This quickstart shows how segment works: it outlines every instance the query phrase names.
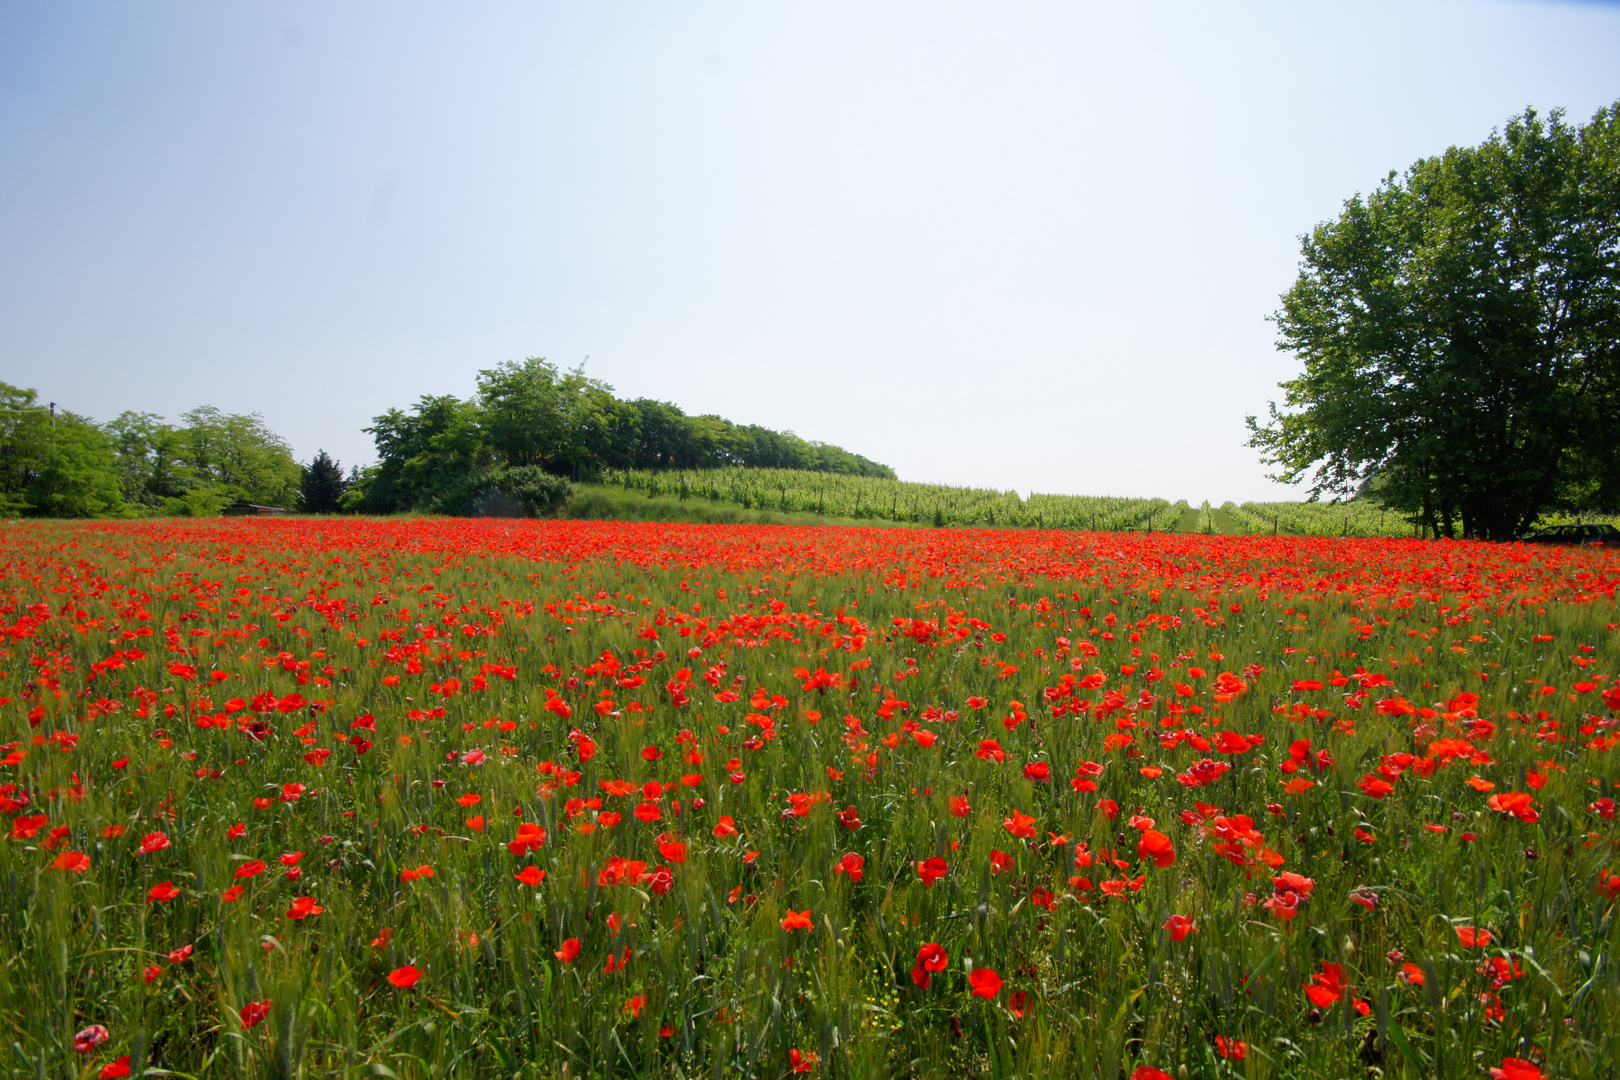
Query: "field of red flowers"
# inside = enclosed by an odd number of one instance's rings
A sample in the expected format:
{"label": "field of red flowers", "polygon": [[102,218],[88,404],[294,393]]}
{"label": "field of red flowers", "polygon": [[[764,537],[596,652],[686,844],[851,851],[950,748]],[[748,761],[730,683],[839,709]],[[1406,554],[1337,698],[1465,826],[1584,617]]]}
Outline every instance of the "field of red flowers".
{"label": "field of red flowers", "polygon": [[1602,1077],[1620,1057],[1615,901],[1620,897],[1616,555],[1478,544],[985,531],[904,531],[557,522],[239,520],[234,522],[0,525],[0,1011],[9,1076],[596,1076],[1443,1077]]}

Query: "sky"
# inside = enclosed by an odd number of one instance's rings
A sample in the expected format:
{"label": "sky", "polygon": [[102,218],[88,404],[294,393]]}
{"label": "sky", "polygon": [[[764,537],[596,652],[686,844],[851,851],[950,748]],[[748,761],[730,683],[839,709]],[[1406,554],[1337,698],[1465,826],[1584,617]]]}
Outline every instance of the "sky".
{"label": "sky", "polygon": [[426,394],[471,395],[478,370],[535,355],[585,371],[627,398],[648,397],[838,445],[894,466],[902,479],[1038,492],[1241,501],[1302,496],[1269,480],[1244,428],[1299,370],[1266,320],[1299,271],[1299,237],[1389,174],[1453,145],[1475,145],[1527,106],[1583,120],[1620,98],[1620,4],[1501,0],[1232,3],[616,3],[112,3],[0,0],[0,379],[103,422],[128,409],[170,417],[200,404],[259,414],[306,461],[322,448],[348,465],[374,460],[369,418]]}

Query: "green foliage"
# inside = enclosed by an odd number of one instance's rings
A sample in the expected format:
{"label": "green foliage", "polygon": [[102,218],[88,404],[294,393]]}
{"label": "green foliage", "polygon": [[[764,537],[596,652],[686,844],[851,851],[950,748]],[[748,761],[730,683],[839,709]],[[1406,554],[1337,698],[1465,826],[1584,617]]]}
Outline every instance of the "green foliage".
{"label": "green foliage", "polygon": [[212,406],[201,406],[182,415],[185,425],[177,430],[181,457],[193,483],[202,486],[214,485],[229,493],[233,498],[262,505],[289,507],[295,506],[302,473],[286,442],[266,427],[260,414],[227,414]]}
{"label": "green foliage", "polygon": [[310,464],[303,467],[299,496],[300,508],[309,513],[329,514],[338,512],[348,485],[339,463],[330,457],[324,450],[320,450]]}
{"label": "green foliage", "polygon": [[1348,494],[1375,478],[1377,499],[1418,518],[1435,535],[1506,539],[1517,534],[1547,508],[1620,501],[1620,350],[1620,267],[1613,256],[1620,239],[1620,107],[1608,107],[1583,127],[1566,125],[1557,111],[1544,120],[1530,109],[1476,148],[1453,148],[1388,178],[1371,196],[1349,199],[1339,219],[1321,224],[1303,241],[1301,274],[1276,315],[1281,347],[1299,355],[1305,374],[1284,384],[1286,412],[1273,405],[1266,425],[1250,418],[1251,440],[1286,483],[1310,476],[1314,493]]}
{"label": "green foliage", "polygon": [[952,527],[956,526],[1053,528],[1111,531],[1144,531],[1170,529],[1181,510],[1166,500],[1033,494],[1026,502],[1015,492],[902,482],[892,479],[781,469],[730,467],[689,471],[627,470],[603,472],[603,482],[655,496],[698,497],[735,504],[746,510],[765,510],[785,514],[807,514],[863,521],[879,521]]}
{"label": "green foliage", "polygon": [[0,515],[81,517],[123,513],[124,496],[116,479],[113,449],[101,431],[86,419],[64,411],[53,418],[49,409],[38,405],[36,392],[0,383]]}

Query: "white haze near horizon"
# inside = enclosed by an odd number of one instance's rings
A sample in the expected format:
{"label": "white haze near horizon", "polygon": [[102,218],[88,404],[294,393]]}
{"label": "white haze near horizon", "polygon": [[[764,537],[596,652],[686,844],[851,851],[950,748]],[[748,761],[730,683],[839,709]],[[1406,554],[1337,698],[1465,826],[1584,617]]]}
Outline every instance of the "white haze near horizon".
{"label": "white haze near horizon", "polygon": [[1044,492],[1235,500],[1299,497],[1266,479],[1243,426],[1297,369],[1265,320],[1298,271],[1298,237],[1387,174],[1453,144],[1475,144],[1527,105],[1583,120],[1620,96],[1620,5],[1486,0],[1295,3],[380,4],[4,3],[0,15],[0,379],[103,421],[128,408],[176,417],[198,403],[262,415],[304,461],[322,447],[348,464],[370,461],[369,417],[427,394],[471,394],[477,369],[533,355],[585,369],[617,390],[833,443],[895,466],[903,479]]}

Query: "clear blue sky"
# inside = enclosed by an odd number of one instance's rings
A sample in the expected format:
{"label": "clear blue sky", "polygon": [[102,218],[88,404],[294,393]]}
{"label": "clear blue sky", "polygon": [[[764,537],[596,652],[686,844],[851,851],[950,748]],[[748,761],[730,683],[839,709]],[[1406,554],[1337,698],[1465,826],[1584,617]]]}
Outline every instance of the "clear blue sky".
{"label": "clear blue sky", "polygon": [[142,4],[2,1],[0,5],[0,378],[103,421],[128,408],[175,416],[198,403],[261,413],[304,460],[322,447],[349,464],[371,460],[368,417],[427,393],[470,394],[477,369],[535,354],[586,370],[618,390],[836,443],[896,466],[902,478],[1052,492],[1230,499],[1285,497],[1244,444],[1244,423],[1296,369],[1265,320],[1297,272],[1298,236],[1389,172],[1453,144],[1475,144],[1528,104],[1583,119],[1620,97],[1620,4],[1547,2],[1025,3]]}

